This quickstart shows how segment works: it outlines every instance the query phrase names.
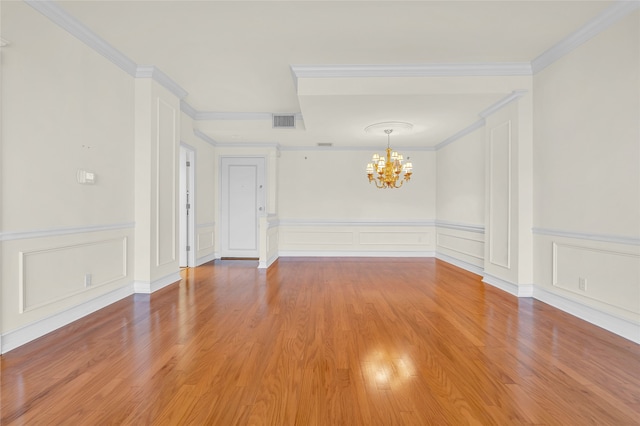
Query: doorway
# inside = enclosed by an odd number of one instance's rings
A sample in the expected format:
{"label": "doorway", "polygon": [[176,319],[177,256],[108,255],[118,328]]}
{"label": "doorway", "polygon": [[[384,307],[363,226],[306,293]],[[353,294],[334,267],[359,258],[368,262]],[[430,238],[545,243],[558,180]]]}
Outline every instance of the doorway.
{"label": "doorway", "polygon": [[221,256],[232,258],[259,258],[259,216],[266,212],[265,201],[265,157],[221,157]]}
{"label": "doorway", "polygon": [[179,267],[195,267],[195,219],[194,215],[195,183],[195,150],[186,144],[180,144],[180,151],[179,205]]}

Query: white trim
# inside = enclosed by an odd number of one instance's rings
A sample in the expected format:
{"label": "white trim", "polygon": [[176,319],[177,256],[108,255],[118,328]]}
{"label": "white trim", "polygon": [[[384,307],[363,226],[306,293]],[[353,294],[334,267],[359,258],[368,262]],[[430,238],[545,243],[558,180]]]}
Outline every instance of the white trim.
{"label": "white trim", "polygon": [[280,251],[278,254],[279,257],[391,257],[395,257],[399,258],[408,257],[435,257],[435,251],[316,251],[310,251],[304,250],[300,251],[294,250],[289,251]]}
{"label": "white trim", "polygon": [[16,231],[0,232],[0,241],[8,241],[34,238],[49,237],[83,233],[128,229],[133,229],[135,226],[135,221],[126,223],[102,225],[98,225],[79,227],[70,227],[21,231]]}
{"label": "white trim", "polygon": [[351,226],[355,227],[372,226],[409,226],[413,227],[418,226],[424,226],[428,227],[435,226],[435,221],[375,221],[359,220],[355,221],[341,220],[333,220],[313,219],[309,220],[303,219],[279,219],[279,226],[283,227],[286,226]]}
{"label": "white trim", "polygon": [[264,261],[259,261],[258,268],[259,269],[266,269],[272,265],[279,257],[279,255],[277,254],[273,254],[266,262]]}
{"label": "white trim", "polygon": [[197,112],[198,111],[194,108],[183,99],[181,99],[180,102],[180,110],[186,114],[188,116],[193,119],[195,119]]}
{"label": "white trim", "polygon": [[133,287],[136,294],[142,293],[143,294],[150,294],[155,292],[169,285],[181,280],[180,272],[178,271],[165,276],[161,278],[155,280],[151,282],[143,281],[134,281]]}
{"label": "white trim", "polygon": [[533,284],[518,284],[510,282],[494,276],[483,271],[483,276],[482,281],[488,284],[511,294],[518,297],[532,297],[533,295],[534,288]]}
{"label": "white trim", "polygon": [[548,304],[558,309],[588,322],[616,334],[634,342],[640,344],[640,323],[610,314],[577,301],[540,287],[535,285],[533,295],[535,299]]}
{"label": "white trim", "polygon": [[217,147],[218,143],[213,139],[198,129],[193,128],[193,131],[195,136],[215,147]]}
{"label": "white trim", "polygon": [[624,17],[636,10],[640,7],[640,2],[636,1],[615,1],[607,8],[597,16],[541,54],[531,61],[531,68],[534,75],[572,51],[590,39],[611,26]]}
{"label": "white trim", "polygon": [[624,236],[603,234],[595,234],[575,232],[541,228],[532,228],[533,234],[539,235],[543,235],[576,239],[588,240],[612,243],[635,245],[640,245],[640,238]]}
{"label": "white trim", "polygon": [[265,143],[257,142],[236,142],[238,143],[230,142],[220,142],[216,145],[220,147],[251,148],[271,148],[280,149],[280,144],[273,142],[263,142]]}
{"label": "white trim", "polygon": [[137,68],[137,64],[103,39],[90,29],[68,13],[54,2],[42,0],[24,0],[27,4],[45,16],[72,35],[130,75],[135,77]]}
{"label": "white trim", "polygon": [[195,120],[201,121],[212,120],[267,120],[272,121],[272,113],[264,112],[216,112],[198,111],[195,115]]}
{"label": "white trim", "polygon": [[112,304],[120,300],[133,294],[133,285],[130,283],[122,287],[52,315],[41,319],[33,323],[8,332],[2,335],[2,345],[0,348],[0,353],[5,353],[75,321]]}
{"label": "white trim", "polygon": [[435,226],[444,228],[460,230],[470,232],[480,233],[484,234],[485,230],[484,225],[467,224],[463,223],[438,220],[437,220],[435,222]]}
{"label": "white trim", "polygon": [[436,251],[435,257],[438,259],[475,274],[481,276],[483,275],[484,269],[481,267],[474,265],[470,263],[450,256]]}
{"label": "white trim", "polygon": [[510,94],[491,105],[487,108],[479,113],[477,114],[481,117],[485,119],[496,112],[503,108],[512,102],[517,100],[528,92],[525,90],[515,90]]}
{"label": "white trim", "polygon": [[[185,98],[188,94],[182,87],[158,68],[154,66],[139,65],[136,69],[135,78],[151,78],[164,87],[180,99]],[[182,102],[181,104],[181,110],[182,108]]]}
{"label": "white trim", "polygon": [[[316,145],[302,146],[291,145],[287,146],[279,146],[280,151],[372,151],[376,152],[381,150],[381,145],[371,146],[320,146]],[[417,152],[430,151],[436,151],[436,146],[410,146],[394,145],[394,150],[399,151],[413,151]]]}
{"label": "white trim", "polygon": [[532,75],[531,63],[526,62],[498,62],[494,63],[450,63],[382,65],[378,64],[358,65],[291,65],[291,70],[295,78],[296,86],[298,78],[346,78],[353,77],[357,78],[368,77],[425,77],[448,76],[524,76]]}
{"label": "white trim", "polygon": [[527,90],[516,90],[504,97],[479,113],[480,119],[434,146],[435,150],[439,150],[482,127],[486,125],[486,118],[503,108],[512,102],[517,100],[526,94]]}
{"label": "white trim", "polygon": [[196,267],[204,264],[207,263],[216,259],[215,253],[214,253],[200,257],[196,259]]}

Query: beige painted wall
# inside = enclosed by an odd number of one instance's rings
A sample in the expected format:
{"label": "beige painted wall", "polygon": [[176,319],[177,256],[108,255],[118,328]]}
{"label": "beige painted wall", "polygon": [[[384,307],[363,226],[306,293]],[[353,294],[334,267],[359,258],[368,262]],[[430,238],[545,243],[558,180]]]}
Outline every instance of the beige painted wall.
{"label": "beige painted wall", "polygon": [[[612,322],[623,323],[622,334],[640,342],[640,125],[640,12],[636,11],[534,76],[534,248],[536,296],[568,311],[596,322],[605,327]],[[585,313],[582,307],[596,310]]]}
{"label": "beige painted wall", "polygon": [[[12,43],[2,50],[2,219],[1,332],[28,330],[17,340],[6,334],[2,345],[19,343],[20,338],[33,336],[28,326],[44,319],[48,320],[35,334],[46,332],[49,325],[59,324],[57,315],[77,306],[86,305],[85,311],[110,303],[131,292],[128,286],[132,281],[134,202],[134,148],[134,79],[23,2],[4,2],[2,6],[2,35]],[[75,180],[78,168],[94,172],[96,177],[95,185],[81,185]],[[91,274],[91,283],[85,283],[85,274]]]}

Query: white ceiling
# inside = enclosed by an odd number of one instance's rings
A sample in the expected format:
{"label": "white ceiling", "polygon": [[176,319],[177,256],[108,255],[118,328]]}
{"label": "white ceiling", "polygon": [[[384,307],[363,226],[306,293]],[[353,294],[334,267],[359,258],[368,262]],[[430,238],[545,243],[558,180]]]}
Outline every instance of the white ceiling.
{"label": "white ceiling", "polygon": [[[328,142],[338,146],[370,146],[387,142],[363,131],[368,124],[385,121],[406,121],[415,125],[413,134],[398,137],[397,146],[432,147],[478,120],[480,112],[514,91],[528,88],[530,76],[486,77],[453,76],[470,66],[477,75],[478,63],[495,67],[487,74],[519,74],[536,58],[605,10],[612,1],[210,1],[60,1],[61,7],[137,64],[156,66],[189,93],[183,100],[200,113],[195,127],[220,144],[276,143],[282,146],[309,146]],[[299,113],[303,119],[294,130],[273,130],[269,118],[271,113]],[[457,63],[457,67],[434,72],[433,65]],[[507,64],[518,72],[506,72]]]}

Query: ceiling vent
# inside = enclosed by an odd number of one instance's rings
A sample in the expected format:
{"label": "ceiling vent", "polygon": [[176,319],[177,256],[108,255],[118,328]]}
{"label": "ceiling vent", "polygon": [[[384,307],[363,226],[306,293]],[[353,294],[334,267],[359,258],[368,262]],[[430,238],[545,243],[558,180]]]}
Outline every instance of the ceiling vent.
{"label": "ceiling vent", "polygon": [[316,146],[323,147],[329,147],[333,146],[333,143],[321,142],[316,144],[318,145]]}
{"label": "ceiling vent", "polygon": [[278,114],[280,115],[273,114],[273,128],[284,128],[295,129],[295,114]]}

